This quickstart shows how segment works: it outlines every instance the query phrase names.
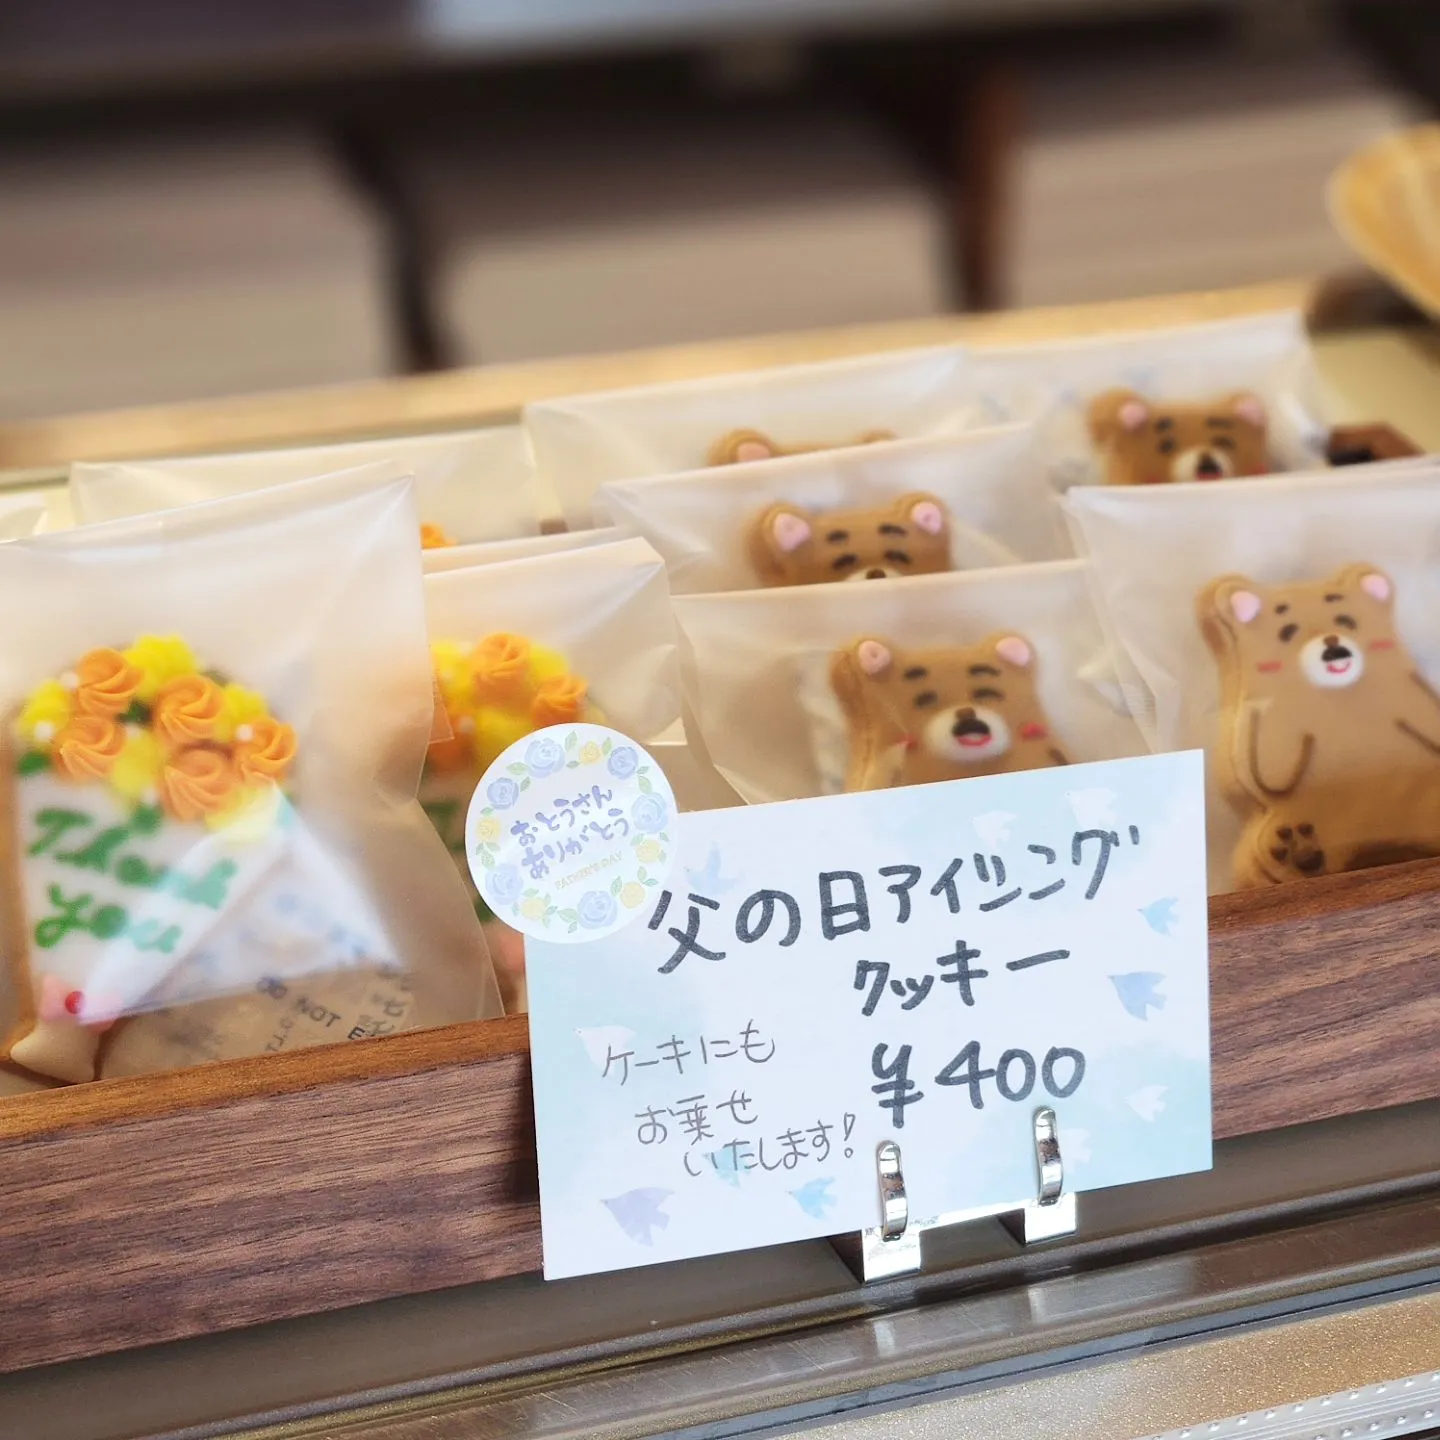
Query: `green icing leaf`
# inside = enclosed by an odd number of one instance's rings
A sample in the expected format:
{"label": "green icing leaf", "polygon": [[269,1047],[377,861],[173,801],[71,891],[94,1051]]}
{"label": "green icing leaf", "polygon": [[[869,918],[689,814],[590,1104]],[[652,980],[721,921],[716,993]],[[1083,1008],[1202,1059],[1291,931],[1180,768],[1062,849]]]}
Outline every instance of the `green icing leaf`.
{"label": "green icing leaf", "polygon": [[154,834],[159,830],[163,822],[163,814],[158,806],[138,806],[130,821],[132,831],[141,834]]}
{"label": "green icing leaf", "polygon": [[16,766],[17,772],[22,777],[41,773],[49,769],[50,761],[47,755],[39,751],[31,750],[20,756]]}

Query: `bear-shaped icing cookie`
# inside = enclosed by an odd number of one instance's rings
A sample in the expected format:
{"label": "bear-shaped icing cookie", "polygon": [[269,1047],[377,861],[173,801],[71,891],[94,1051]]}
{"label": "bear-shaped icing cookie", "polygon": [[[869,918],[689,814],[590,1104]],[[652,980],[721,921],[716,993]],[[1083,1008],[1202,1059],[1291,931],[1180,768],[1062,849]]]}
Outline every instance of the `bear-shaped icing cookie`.
{"label": "bear-shaped icing cookie", "polygon": [[1235,856],[1236,883],[1243,888],[1440,854],[1440,701],[1421,675],[1394,626],[1392,580],[1374,565],[1353,564],[1324,580],[1267,586],[1233,574],[1214,581],[1197,598],[1199,622],[1219,666],[1222,694],[1216,775],[1223,791],[1247,820]]}
{"label": "bear-shaped icing cookie", "polygon": [[851,439],[828,443],[813,443],[781,444],[762,432],[751,429],[738,429],[727,433],[712,445],[707,455],[707,465],[714,466],[751,462],[820,451],[866,445],[896,439],[895,433],[884,429],[866,431]]}
{"label": "bear-shaped icing cookie", "polygon": [[1132,485],[1229,479],[1268,474],[1267,419],[1263,404],[1255,395],[1241,391],[1208,402],[1187,404],[1150,401],[1131,389],[1113,389],[1094,398],[1088,410],[1089,431],[1100,458],[1105,484]]}
{"label": "bear-shaped icing cookie", "polygon": [[861,638],[837,653],[831,661],[831,685],[844,714],[850,749],[845,790],[859,791],[1011,772],[1069,763],[1056,742],[1036,689],[1034,648],[1026,638],[1014,633],[998,633],[978,645],[906,649],[880,638]]}
{"label": "bear-shaped icing cookie", "polygon": [[771,505],[752,521],[747,536],[749,554],[757,574],[766,585],[782,586],[898,577],[942,572],[952,569],[948,515],[938,498],[926,492],[911,492],[884,506],[816,512],[782,502]]}

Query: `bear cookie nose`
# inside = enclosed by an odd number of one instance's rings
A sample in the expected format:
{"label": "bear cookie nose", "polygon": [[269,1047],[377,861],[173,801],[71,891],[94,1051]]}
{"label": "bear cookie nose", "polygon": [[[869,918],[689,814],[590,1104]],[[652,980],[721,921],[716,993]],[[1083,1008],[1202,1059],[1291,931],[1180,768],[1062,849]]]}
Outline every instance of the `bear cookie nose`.
{"label": "bear cookie nose", "polygon": [[865,572],[865,579],[880,579],[887,578],[887,571],[879,567],[872,567]]}
{"label": "bear cookie nose", "polygon": [[1204,451],[1198,458],[1195,471],[1197,479],[1217,478],[1223,475],[1223,468],[1217,457],[1211,451]]}
{"label": "bear cookie nose", "polygon": [[991,732],[989,725],[978,717],[973,709],[965,708],[956,712],[956,722],[952,728],[952,734],[958,738],[968,735],[988,736]]}

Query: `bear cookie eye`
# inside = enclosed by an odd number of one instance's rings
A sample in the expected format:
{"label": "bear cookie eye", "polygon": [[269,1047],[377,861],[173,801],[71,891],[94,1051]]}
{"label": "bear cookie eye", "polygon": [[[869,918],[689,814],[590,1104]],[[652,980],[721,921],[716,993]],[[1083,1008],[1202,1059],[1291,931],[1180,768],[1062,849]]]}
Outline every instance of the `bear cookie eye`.
{"label": "bear cookie eye", "polygon": [[837,529],[829,533],[826,537],[827,543],[837,544],[847,542],[849,538],[849,532],[842,529]]}
{"label": "bear cookie eye", "polygon": [[934,705],[938,699],[937,692],[926,690],[915,696],[913,703],[915,708],[926,708]]}
{"label": "bear cookie eye", "polygon": [[878,533],[884,535],[904,537],[908,533],[903,526],[893,523],[883,523],[878,528]]}
{"label": "bear cookie eye", "polygon": [[981,687],[972,691],[971,700],[978,703],[983,700],[989,700],[1001,702],[1005,699],[1003,693],[993,687]]}
{"label": "bear cookie eye", "polygon": [[1299,632],[1299,626],[1295,623],[1291,622],[1284,625],[1278,633],[1278,637],[1281,642],[1288,643]]}
{"label": "bear cookie eye", "polygon": [[915,666],[909,668],[903,672],[903,678],[908,681],[920,680],[928,677],[928,670],[922,666]]}
{"label": "bear cookie eye", "polygon": [[911,564],[911,557],[907,552],[899,550],[894,549],[885,551],[884,558],[892,564],[907,566]]}
{"label": "bear cookie eye", "polygon": [[1333,623],[1338,627],[1354,631],[1357,627],[1356,621],[1351,617],[1345,614],[1339,614],[1334,617]]}
{"label": "bear cookie eye", "polygon": [[832,569],[839,571],[852,568],[858,563],[858,556],[852,553],[847,553],[837,557],[832,563]]}

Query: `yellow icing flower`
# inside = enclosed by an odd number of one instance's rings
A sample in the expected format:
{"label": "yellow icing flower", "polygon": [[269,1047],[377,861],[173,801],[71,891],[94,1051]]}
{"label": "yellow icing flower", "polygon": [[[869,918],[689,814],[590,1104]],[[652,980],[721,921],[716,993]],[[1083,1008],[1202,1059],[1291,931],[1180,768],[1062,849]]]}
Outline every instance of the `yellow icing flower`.
{"label": "yellow icing flower", "polygon": [[151,732],[139,726],[126,725],[124,747],[109,774],[109,780],[114,789],[132,802],[154,804],[159,796],[159,784],[165,757],[165,750]]}
{"label": "yellow icing flower", "polygon": [[263,782],[239,791],[234,802],[224,809],[204,815],[205,827],[213,832],[223,831],[226,839],[238,843],[257,843],[270,834],[288,802],[277,784]]}
{"label": "yellow icing flower", "polygon": [[543,646],[532,644],[530,648],[529,669],[531,679],[538,686],[541,682],[566,675],[569,668],[564,657],[556,651]]}
{"label": "yellow icing flower", "polygon": [[603,754],[599,743],[591,741],[582,745],[579,751],[578,759],[581,764],[590,764],[597,763]]}
{"label": "yellow icing flower", "polygon": [[32,694],[19,714],[17,725],[20,735],[34,748],[48,752],[56,736],[70,720],[73,713],[73,694],[56,680],[43,682]]}
{"label": "yellow icing flower", "polygon": [[254,722],[268,715],[267,701],[260,694],[234,683],[228,683],[221,690],[221,709],[216,723],[214,739],[222,743],[231,743],[236,737],[236,730],[243,726],[253,726]]}
{"label": "yellow icing flower", "polygon": [[546,901],[540,897],[530,897],[523,900],[520,907],[522,916],[532,919],[542,919],[546,910]]}
{"label": "yellow icing flower", "polygon": [[662,852],[659,842],[652,838],[647,838],[635,847],[636,859],[645,864],[659,862]]}
{"label": "yellow icing flower", "polygon": [[144,636],[122,653],[125,660],[141,672],[141,679],[135,697],[147,704],[152,703],[162,687],[174,679],[195,673],[199,667],[196,657],[183,640],[175,636]]}
{"label": "yellow icing flower", "polygon": [[624,885],[619,896],[620,903],[626,908],[631,909],[638,907],[646,897],[646,888],[642,883],[632,881]]}
{"label": "yellow icing flower", "polygon": [[438,525],[426,522],[421,524],[420,531],[422,549],[446,548],[455,545],[453,539]]}
{"label": "yellow icing flower", "polygon": [[528,717],[497,709],[486,708],[476,712],[474,728],[471,738],[476,763],[483,771],[510,745],[532,732],[533,727]]}
{"label": "yellow icing flower", "polygon": [[475,837],[478,842],[485,843],[492,843],[498,841],[502,834],[502,828],[499,820],[494,817],[487,817],[479,820],[475,828]]}

